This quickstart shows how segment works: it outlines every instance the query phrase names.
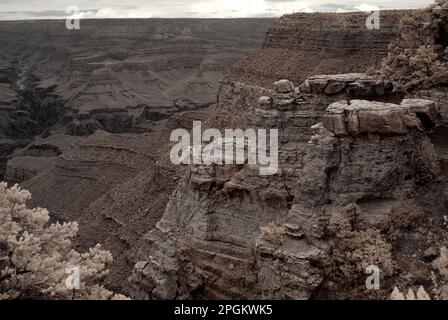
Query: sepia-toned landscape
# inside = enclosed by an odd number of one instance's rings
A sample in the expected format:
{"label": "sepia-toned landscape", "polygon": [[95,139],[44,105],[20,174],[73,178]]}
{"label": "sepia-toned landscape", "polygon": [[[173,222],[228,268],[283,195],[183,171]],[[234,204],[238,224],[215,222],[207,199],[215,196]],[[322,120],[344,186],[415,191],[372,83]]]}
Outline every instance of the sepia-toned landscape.
{"label": "sepia-toned landscape", "polygon": [[[0,20],[0,177],[0,272],[0,299],[267,300],[448,300],[448,0],[437,0],[434,4],[418,9],[336,12],[292,12],[281,17],[217,18],[81,19],[79,28],[69,29],[65,20]],[[239,128],[242,139],[217,136]],[[182,158],[177,162],[173,160],[175,147],[182,148]],[[196,145],[194,136],[200,122],[202,140]],[[230,161],[220,161],[230,145]],[[238,146],[245,153],[238,163]],[[264,174],[265,164],[276,170]],[[188,132],[188,145],[182,146],[182,140]],[[268,141],[260,135],[270,133]]]}

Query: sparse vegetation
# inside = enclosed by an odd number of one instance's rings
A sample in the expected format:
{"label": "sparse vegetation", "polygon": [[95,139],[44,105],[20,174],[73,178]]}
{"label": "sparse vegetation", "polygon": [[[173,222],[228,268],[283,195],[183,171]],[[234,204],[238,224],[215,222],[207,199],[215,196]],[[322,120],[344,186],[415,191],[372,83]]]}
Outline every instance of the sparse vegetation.
{"label": "sparse vegetation", "polygon": [[401,205],[393,208],[387,217],[383,224],[383,230],[387,235],[390,240],[395,240],[399,238],[403,232],[408,231],[414,227],[417,223],[424,215],[422,208],[412,202],[406,202]]}
{"label": "sparse vegetation", "polygon": [[268,226],[262,227],[260,228],[262,232],[263,238],[267,241],[277,245],[281,245],[283,243],[285,236],[285,229],[281,226],[276,225],[276,224],[272,222],[267,225]]}
{"label": "sparse vegetation", "polygon": [[365,284],[365,276],[366,268],[373,265],[378,267],[381,271],[381,279],[385,278],[394,274],[396,266],[392,253],[392,245],[388,242],[379,229],[374,228],[370,228],[366,230],[360,230],[354,227],[361,210],[358,205],[352,204],[339,211],[334,213],[330,218],[327,228],[327,234],[333,237],[331,248],[329,252],[328,270],[329,280],[337,284],[338,288],[344,288],[344,293],[353,299],[353,295],[365,296],[371,294],[376,298],[382,297],[385,293],[382,291],[372,291],[368,293],[364,292]]}
{"label": "sparse vegetation", "polygon": [[369,229],[365,231],[353,231],[348,237],[340,239],[337,244],[331,251],[331,257],[336,271],[341,277],[350,281],[356,281],[359,277],[364,275],[366,268],[371,265],[378,266],[384,276],[389,276],[393,274],[395,267],[395,263],[392,254],[392,247],[381,234],[378,229]]}
{"label": "sparse vegetation", "polygon": [[401,37],[389,45],[389,54],[382,64],[382,68],[381,72],[384,77],[392,81],[396,90],[405,91],[412,91],[418,89],[426,89],[435,86],[448,85],[448,57],[447,38],[448,28],[448,0],[437,0],[435,4],[428,8],[426,12],[428,18],[428,22],[422,21],[421,13],[412,13],[402,18],[401,23]]}
{"label": "sparse vegetation", "polygon": [[[43,208],[30,209],[26,207],[26,201],[30,199],[31,195],[28,191],[20,189],[17,185],[10,189],[3,181],[0,186],[0,299],[125,299],[123,295],[116,295],[99,284],[101,280],[108,272],[106,265],[112,261],[112,256],[110,252],[102,249],[99,244],[84,253],[79,253],[72,248],[72,239],[76,236],[78,229],[77,222],[59,223],[49,224],[49,212]],[[69,276],[66,270],[75,267],[79,268],[79,288],[67,288],[66,281]]]}

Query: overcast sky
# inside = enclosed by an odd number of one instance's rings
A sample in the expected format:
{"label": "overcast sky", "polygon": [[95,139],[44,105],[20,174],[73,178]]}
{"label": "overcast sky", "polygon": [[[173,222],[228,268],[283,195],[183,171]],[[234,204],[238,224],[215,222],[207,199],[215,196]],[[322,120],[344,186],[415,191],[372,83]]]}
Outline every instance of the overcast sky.
{"label": "overcast sky", "polygon": [[407,8],[419,8],[429,5],[434,0],[296,0],[0,0],[0,20],[33,19],[63,18],[67,16],[66,10],[68,6],[75,6],[79,8],[81,17],[86,18],[144,18],[159,17],[164,18],[185,17],[196,18],[205,17],[214,18],[237,17],[276,17],[286,13],[301,11],[309,12],[318,11],[329,11],[368,10],[376,8],[384,9]]}

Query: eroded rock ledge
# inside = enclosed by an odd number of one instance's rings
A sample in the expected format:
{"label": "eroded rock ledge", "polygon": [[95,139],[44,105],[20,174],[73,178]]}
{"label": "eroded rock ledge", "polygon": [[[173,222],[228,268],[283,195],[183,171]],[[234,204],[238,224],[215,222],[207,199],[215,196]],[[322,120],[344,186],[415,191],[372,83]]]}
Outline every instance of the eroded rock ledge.
{"label": "eroded rock ledge", "polygon": [[333,213],[345,210],[350,205],[360,208],[359,219],[364,224],[370,226],[380,223],[393,207],[410,198],[417,188],[437,176],[439,172],[438,160],[432,144],[426,135],[426,130],[436,121],[437,113],[433,102],[426,100],[399,100],[400,104],[363,100],[352,100],[353,96],[395,100],[387,84],[362,74],[312,77],[297,88],[287,80],[276,82],[273,90],[227,82],[221,87],[216,115],[210,122],[220,128],[279,128],[279,158],[280,172],[273,176],[259,176],[257,166],[191,166],[171,197],[161,221],[145,238],[147,246],[144,261],[137,263],[130,279],[137,297],[150,299],[231,298],[249,299],[262,298],[287,299],[306,299],[312,297],[328,276],[324,265],[328,263],[329,245],[325,239],[328,222]]}

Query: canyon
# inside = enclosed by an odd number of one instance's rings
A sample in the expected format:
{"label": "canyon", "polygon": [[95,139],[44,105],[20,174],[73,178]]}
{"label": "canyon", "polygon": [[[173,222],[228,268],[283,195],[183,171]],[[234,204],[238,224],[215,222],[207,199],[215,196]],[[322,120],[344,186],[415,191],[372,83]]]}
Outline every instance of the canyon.
{"label": "canyon", "polygon": [[[232,65],[261,44],[272,19],[148,19],[127,19],[123,20],[83,20],[81,30],[66,30],[65,21],[28,21],[0,22],[1,44],[0,64],[1,146],[1,176],[8,182],[21,184],[33,193],[31,205],[45,207],[52,211],[54,220],[76,220],[81,224],[80,247],[86,247],[99,241],[112,250],[116,258],[110,279],[120,289],[129,275],[122,268],[129,270],[132,264],[126,254],[142,235],[157,221],[176,182],[178,170],[169,164],[157,165],[164,146],[168,145],[170,132],[177,128],[191,128],[191,121],[205,118],[216,101],[216,95],[221,77],[232,70]],[[161,176],[165,180],[159,183],[156,179]]]}
{"label": "canyon", "polygon": [[[366,69],[378,69],[386,56],[388,44],[399,36],[399,19],[408,11],[383,11],[380,30],[368,30],[365,26],[366,13],[297,13],[274,19],[85,20],[78,31],[66,31],[63,21],[0,22],[0,83],[2,176],[7,182],[18,183],[33,194],[30,205],[48,208],[54,221],[77,221],[80,225],[77,247],[85,249],[99,242],[115,257],[105,285],[137,299],[279,299],[386,298],[395,285],[409,286],[426,284],[432,275],[427,250],[448,240],[448,230],[443,218],[448,209],[448,197],[447,88],[433,88],[408,94],[394,90],[392,83]],[[170,161],[170,132],[180,128],[191,130],[193,121],[203,121],[205,128],[279,129],[279,172],[274,175],[260,176],[258,165],[207,166],[200,164],[177,166]],[[382,268],[382,290],[372,292],[365,289],[365,268],[373,264]],[[392,242],[388,232],[401,222],[409,228]],[[409,211],[396,217],[401,207]],[[414,219],[411,213],[423,211]]]}

